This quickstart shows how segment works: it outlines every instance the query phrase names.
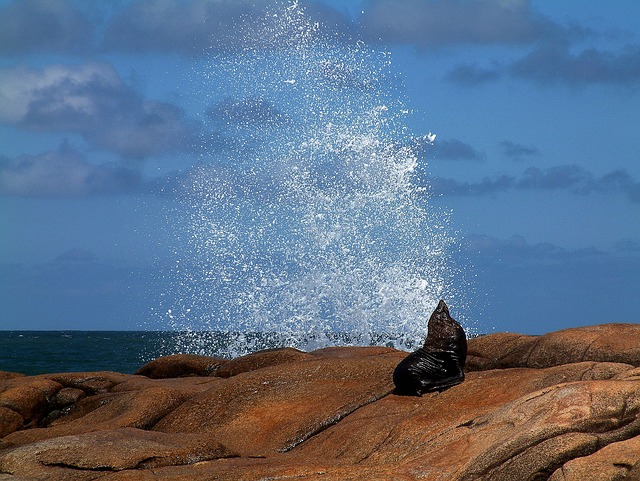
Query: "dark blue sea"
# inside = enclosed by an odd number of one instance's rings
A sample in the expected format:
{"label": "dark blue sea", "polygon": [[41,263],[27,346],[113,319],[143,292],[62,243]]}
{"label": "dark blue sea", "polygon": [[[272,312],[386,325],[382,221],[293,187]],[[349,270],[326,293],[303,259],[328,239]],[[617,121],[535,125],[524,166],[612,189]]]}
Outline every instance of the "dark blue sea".
{"label": "dark blue sea", "polygon": [[[16,372],[30,375],[66,372],[111,371],[131,374],[147,362],[163,355],[182,353],[227,357],[238,355],[256,350],[292,345],[275,334],[256,333],[154,331],[0,331],[0,371]],[[306,341],[305,350],[332,345],[385,345],[389,347],[397,346],[398,336],[392,342],[389,334],[368,335],[366,342],[358,335],[333,334],[325,333],[321,344]],[[412,343],[404,339],[400,345],[412,347]],[[229,346],[237,346],[236,354],[230,354]]]}
{"label": "dark blue sea", "polygon": [[146,362],[154,358],[169,353],[164,346],[177,333],[171,332],[137,331],[0,331],[0,371],[18,372],[30,375],[47,373],[91,371],[113,371],[125,373],[133,373]]}

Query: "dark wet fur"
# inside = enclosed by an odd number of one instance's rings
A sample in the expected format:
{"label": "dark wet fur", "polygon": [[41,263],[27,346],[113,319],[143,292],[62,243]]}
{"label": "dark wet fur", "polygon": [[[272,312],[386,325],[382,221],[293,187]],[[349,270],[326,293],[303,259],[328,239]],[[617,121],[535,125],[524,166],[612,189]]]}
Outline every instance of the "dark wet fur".
{"label": "dark wet fur", "polygon": [[429,320],[428,327],[428,334],[423,347],[410,354],[398,364],[393,375],[393,380],[396,387],[395,393],[406,395],[421,395],[428,392],[443,390],[460,383],[464,381],[464,367],[466,359],[467,347],[466,335],[460,324],[450,317],[448,309],[444,301],[441,301]]}

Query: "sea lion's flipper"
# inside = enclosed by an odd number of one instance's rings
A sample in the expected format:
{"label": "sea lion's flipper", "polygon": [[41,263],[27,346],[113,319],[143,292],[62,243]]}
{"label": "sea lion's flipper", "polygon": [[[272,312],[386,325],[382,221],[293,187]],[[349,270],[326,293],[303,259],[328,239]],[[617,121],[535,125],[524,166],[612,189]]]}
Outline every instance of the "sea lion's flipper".
{"label": "sea lion's flipper", "polygon": [[421,395],[427,392],[444,389],[460,383],[464,380],[464,375],[459,358],[450,352],[429,352],[422,348],[412,353],[399,363],[394,372],[393,378],[397,393]]}

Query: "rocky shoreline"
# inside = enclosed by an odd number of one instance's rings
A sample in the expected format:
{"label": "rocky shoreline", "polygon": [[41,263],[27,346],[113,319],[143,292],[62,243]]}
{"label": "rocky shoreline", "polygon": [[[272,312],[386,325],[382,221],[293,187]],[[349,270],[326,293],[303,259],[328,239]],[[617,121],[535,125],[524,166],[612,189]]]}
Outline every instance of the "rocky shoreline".
{"label": "rocky shoreline", "polygon": [[166,356],[150,362],[133,375],[110,372],[66,373],[30,376],[0,371],[0,480],[147,481],[304,479],[308,480],[543,480],[560,481],[640,479],[640,324],[604,324],[530,336],[502,332],[469,340],[465,382],[441,392],[428,393],[420,397],[393,394],[392,370],[408,353],[385,347],[331,347],[307,353],[288,348],[264,351],[230,360],[191,355]]}

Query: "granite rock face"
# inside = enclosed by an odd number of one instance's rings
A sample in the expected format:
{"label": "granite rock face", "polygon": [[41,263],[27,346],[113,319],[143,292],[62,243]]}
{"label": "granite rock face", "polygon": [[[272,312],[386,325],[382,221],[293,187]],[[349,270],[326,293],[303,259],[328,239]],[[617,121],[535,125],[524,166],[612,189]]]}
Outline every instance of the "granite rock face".
{"label": "granite rock face", "polygon": [[340,480],[543,480],[560,481],[640,479],[640,325],[609,324],[554,332],[541,336],[495,334],[469,340],[466,381],[441,392],[426,393],[421,397],[394,395],[392,373],[407,353],[389,348],[327,348],[307,353],[291,349],[263,351],[229,361],[190,355],[166,356],[144,366],[134,375],[105,372],[49,374],[29,377],[4,372],[0,378],[0,480],[185,480],[202,479],[255,481],[265,479]]}
{"label": "granite rock face", "polygon": [[640,366],[640,345],[637,341],[640,337],[640,324],[618,324],[614,323],[568,329],[549,333],[541,336],[529,336],[511,333],[498,333],[480,337],[469,343],[467,366],[467,370],[482,370],[515,367],[525,367],[540,368],[588,360],[603,362],[618,362]]}

